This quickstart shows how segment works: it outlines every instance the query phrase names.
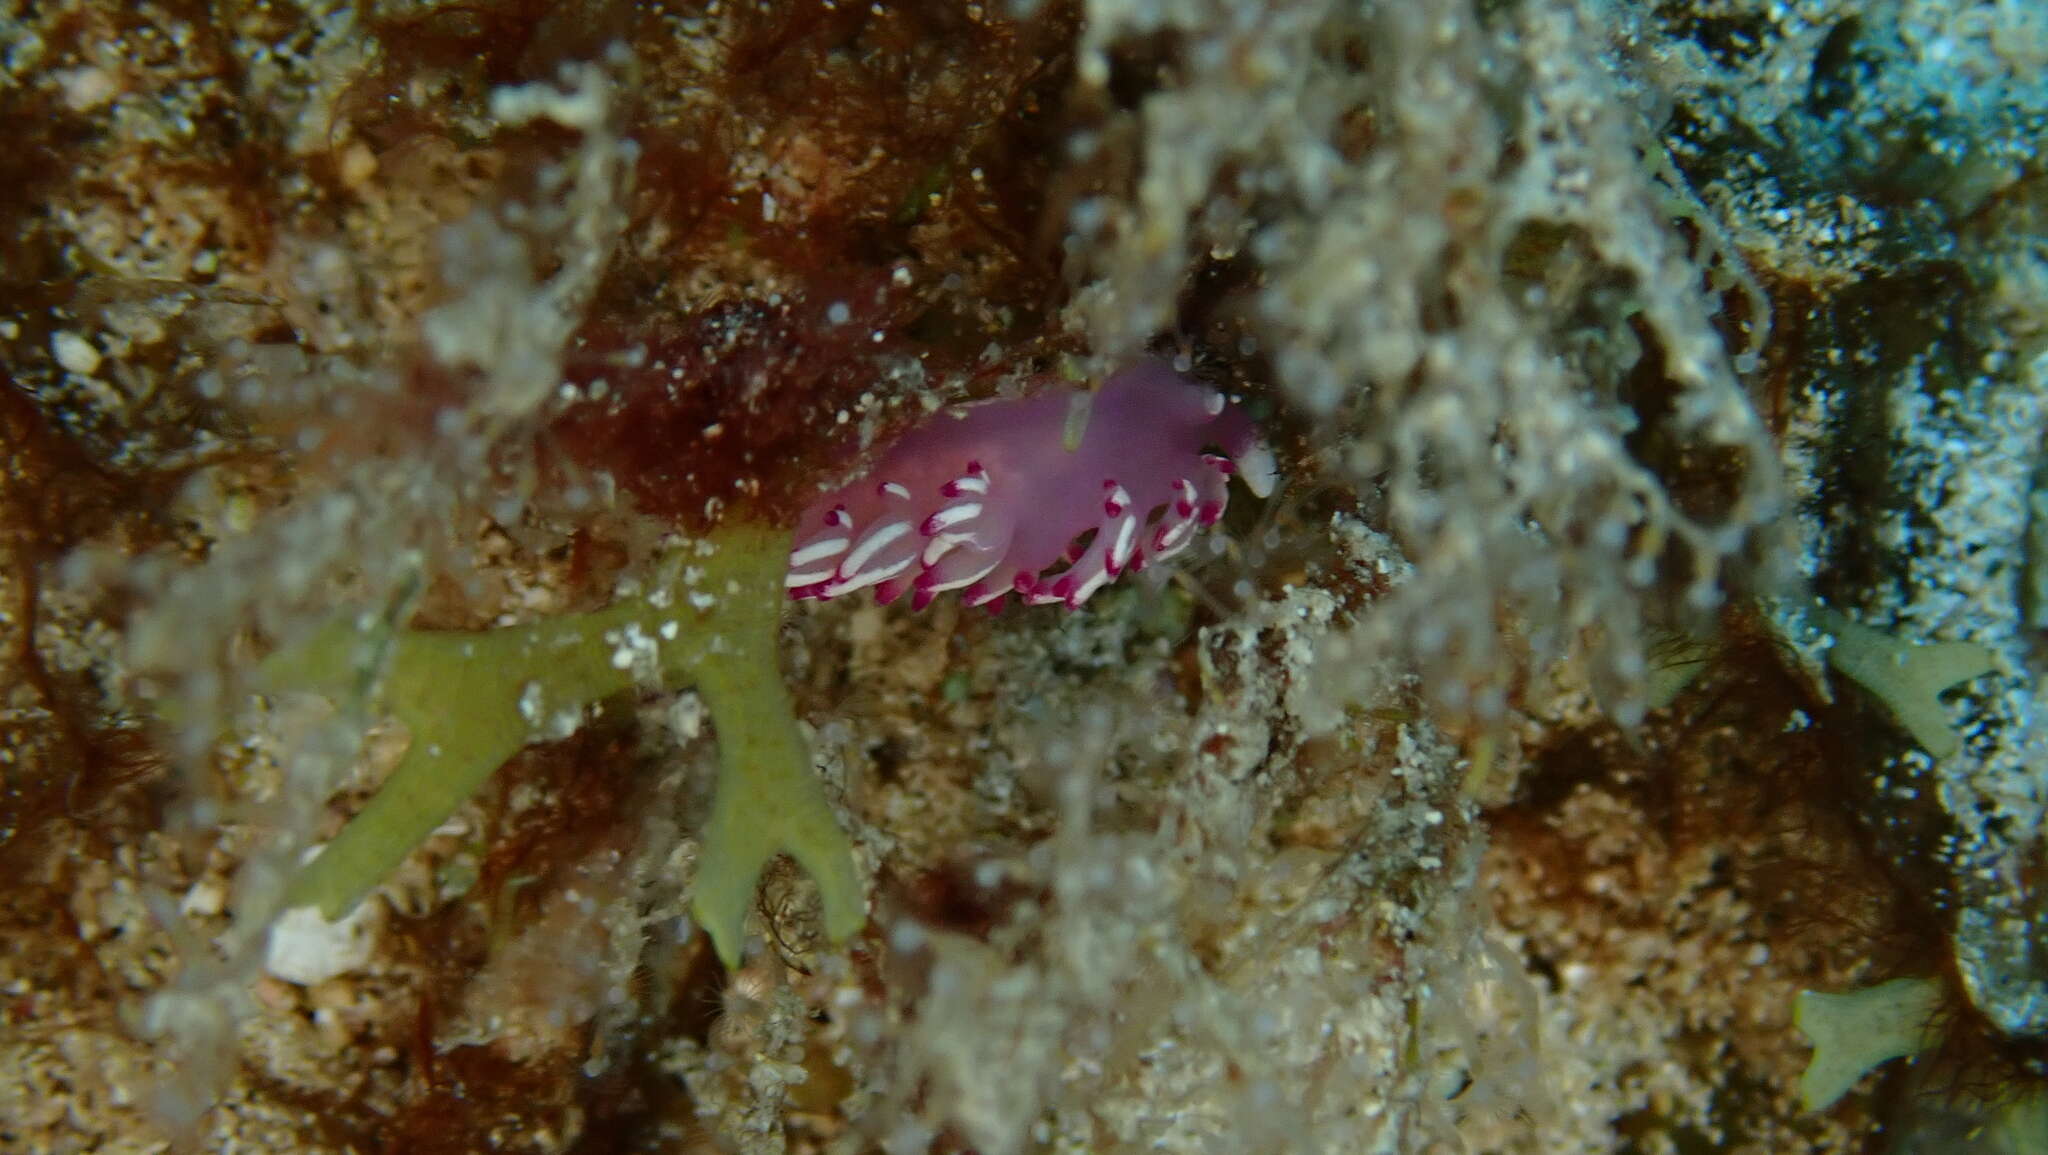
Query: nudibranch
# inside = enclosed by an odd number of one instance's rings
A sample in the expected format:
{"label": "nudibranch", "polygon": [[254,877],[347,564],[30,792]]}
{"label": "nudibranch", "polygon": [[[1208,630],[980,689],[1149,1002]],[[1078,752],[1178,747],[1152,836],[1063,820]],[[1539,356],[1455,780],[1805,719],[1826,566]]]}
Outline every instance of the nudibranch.
{"label": "nudibranch", "polygon": [[1189,380],[1159,361],[1146,360],[1113,375],[1093,394],[1077,444],[1068,445],[1074,391],[1056,388],[1023,398],[982,402],[937,414],[893,444],[863,477],[807,506],[794,534],[785,586],[793,599],[826,599],[870,587],[884,605],[907,592],[920,610],[941,593],[958,589],[965,604],[996,607],[1009,592],[1031,605],[1061,602],[1074,609],[1118,576],[1174,557],[1224,514],[1233,473],[1258,497],[1270,493],[1276,476],[1274,459],[1249,415],[1219,392]]}

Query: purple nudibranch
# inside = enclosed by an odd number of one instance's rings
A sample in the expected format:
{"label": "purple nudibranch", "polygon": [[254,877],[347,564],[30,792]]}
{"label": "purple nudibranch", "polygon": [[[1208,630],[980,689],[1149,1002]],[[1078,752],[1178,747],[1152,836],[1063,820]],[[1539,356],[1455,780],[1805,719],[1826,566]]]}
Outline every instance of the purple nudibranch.
{"label": "purple nudibranch", "polygon": [[920,610],[942,592],[958,589],[965,604],[995,607],[1013,591],[1028,605],[1062,602],[1075,609],[1115,577],[1173,557],[1225,512],[1229,476],[1236,473],[1257,497],[1270,493],[1276,476],[1274,458],[1248,414],[1219,393],[1149,359],[1111,376],[1094,395],[1078,447],[1064,445],[1072,390],[1056,389],[1025,398],[990,401],[940,413],[901,437],[862,478],[813,502],[803,513],[794,535],[786,584],[790,597],[826,599],[872,586],[885,605],[907,591]]}

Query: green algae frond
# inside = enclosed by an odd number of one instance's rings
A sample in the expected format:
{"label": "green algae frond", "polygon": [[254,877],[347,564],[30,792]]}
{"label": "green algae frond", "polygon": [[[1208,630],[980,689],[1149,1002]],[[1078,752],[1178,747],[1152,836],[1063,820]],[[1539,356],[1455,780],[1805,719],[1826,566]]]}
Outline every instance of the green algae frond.
{"label": "green algae frond", "polygon": [[1985,646],[1968,642],[1943,642],[1915,644],[1860,624],[1839,613],[1821,608],[1814,613],[1815,621],[1831,634],[1835,642],[1828,652],[1829,664],[1879,699],[1895,719],[1926,752],[1936,758],[1948,757],[1961,748],[1961,739],[1952,726],[1939,696],[1964,682],[1996,671],[1994,654]]}
{"label": "green algae frond", "polygon": [[842,940],[865,922],[864,899],[853,855],[818,782],[778,666],[776,648],[788,535],[757,527],[724,528],[667,570],[653,592],[589,613],[489,631],[382,630],[349,621],[332,624],[268,662],[263,677],[270,686],[340,694],[369,680],[381,709],[406,727],[411,739],[401,762],[369,804],[290,882],[285,905],[316,907],[331,921],[351,909],[522,746],[573,731],[587,705],[623,690],[695,686],[709,707],[719,743],[720,770],[711,817],[703,835],[692,909],[728,965],[738,963],[745,915],[762,869],[776,853],[787,852],[817,880],[827,935]]}
{"label": "green algae frond", "polygon": [[1795,1001],[1794,1024],[1808,1037],[1814,1052],[1800,1082],[1801,1099],[1807,1110],[1821,1110],[1833,1104],[1871,1070],[1888,1060],[1917,1053],[1930,1044],[1929,1022],[1940,1001],[1940,987],[1930,978],[1902,978],[1842,994],[1803,990]]}

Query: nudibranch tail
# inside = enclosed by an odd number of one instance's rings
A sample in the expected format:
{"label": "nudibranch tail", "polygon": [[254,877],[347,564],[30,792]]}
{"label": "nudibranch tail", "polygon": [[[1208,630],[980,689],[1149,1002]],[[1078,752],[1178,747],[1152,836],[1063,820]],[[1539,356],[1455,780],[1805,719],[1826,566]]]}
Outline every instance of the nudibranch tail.
{"label": "nudibranch tail", "polygon": [[1256,496],[1269,495],[1277,476],[1274,459],[1248,415],[1215,391],[1189,381],[1158,362],[1145,361],[1110,378],[1091,400],[1089,419],[1076,447],[1065,446],[1068,391],[980,404],[938,416],[903,437],[882,456],[866,477],[811,504],[797,526],[785,584],[792,599],[826,599],[872,587],[884,605],[908,593],[917,609],[944,593],[958,589],[964,604],[996,607],[1013,592],[1027,605],[1061,603],[1076,609],[1111,581],[1179,554],[1227,509],[1229,477],[1238,476]]}

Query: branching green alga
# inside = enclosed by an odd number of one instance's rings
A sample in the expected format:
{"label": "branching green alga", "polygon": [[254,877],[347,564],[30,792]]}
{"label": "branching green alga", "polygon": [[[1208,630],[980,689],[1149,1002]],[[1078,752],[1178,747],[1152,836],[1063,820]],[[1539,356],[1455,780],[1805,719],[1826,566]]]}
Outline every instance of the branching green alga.
{"label": "branching green alga", "polygon": [[696,688],[708,704],[719,745],[720,769],[711,817],[703,834],[692,907],[728,966],[738,962],[745,916],[762,869],[774,854],[786,851],[817,880],[826,933],[835,940],[851,935],[865,920],[863,892],[850,846],[819,784],[776,659],[788,543],[786,532],[744,525],[722,529],[666,566],[650,592],[599,611],[488,631],[385,630],[348,621],[333,624],[267,663],[263,679],[271,686],[342,695],[363,684],[374,686],[374,701],[410,733],[404,758],[370,802],[289,884],[285,906],[316,906],[330,921],[348,912],[521,747],[571,731],[591,703],[626,690]]}

